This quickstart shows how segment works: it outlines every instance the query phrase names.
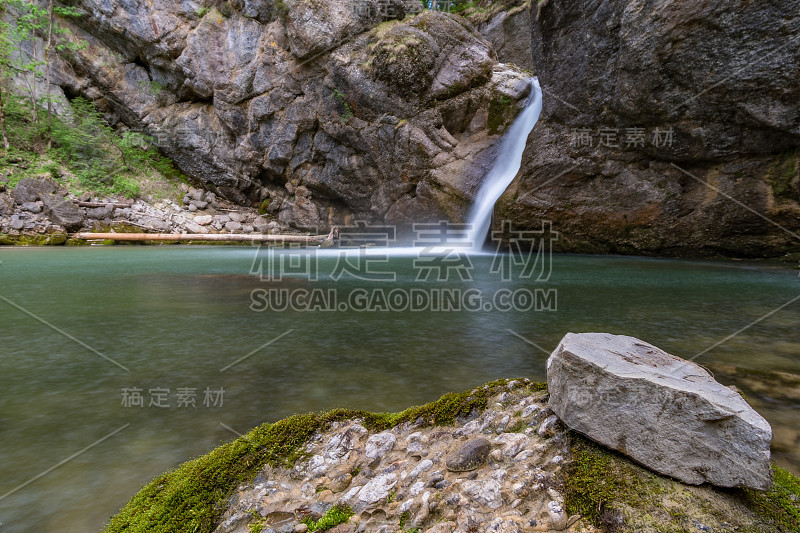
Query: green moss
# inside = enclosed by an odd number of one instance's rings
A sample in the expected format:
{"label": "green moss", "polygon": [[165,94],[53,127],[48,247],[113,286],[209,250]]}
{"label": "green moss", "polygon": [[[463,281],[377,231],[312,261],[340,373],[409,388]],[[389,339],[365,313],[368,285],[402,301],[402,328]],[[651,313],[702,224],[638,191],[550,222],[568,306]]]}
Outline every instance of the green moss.
{"label": "green moss", "polygon": [[289,10],[287,5],[284,0],[275,0],[274,5],[278,16],[281,21],[285,22],[288,15]]}
{"label": "green moss", "polygon": [[773,470],[775,482],[773,487],[769,492],[764,492],[747,489],[741,489],[741,495],[746,505],[755,513],[770,520],[779,531],[789,531],[796,532],[800,531],[800,479],[780,467],[773,465]]}
{"label": "green moss", "polygon": [[519,420],[513,424],[505,429],[505,432],[512,433],[520,433],[524,431],[528,426],[528,422],[525,420]]}
{"label": "green moss", "polygon": [[659,488],[640,475],[629,461],[618,454],[600,446],[576,433],[570,432],[572,458],[566,468],[564,492],[566,508],[569,514],[579,514],[597,526],[604,526],[613,530],[611,524],[620,521],[621,514],[620,507],[642,508],[644,496],[659,492]]}
{"label": "green moss", "polygon": [[264,519],[259,518],[255,521],[248,524],[248,529],[250,533],[261,533],[265,523]]}
{"label": "green moss", "polygon": [[[346,123],[349,119],[353,117],[354,115],[353,111],[346,97],[346,95],[337,89],[333,89],[333,94],[334,98],[338,104],[337,107],[342,107],[338,111],[341,120]],[[291,200],[294,201],[294,195]]]}
{"label": "green moss", "polygon": [[58,233],[59,232],[51,234],[22,234],[18,236],[10,236],[8,239],[10,244],[15,244],[21,246],[35,246],[58,245],[64,244],[67,240],[67,236],[64,232]]}
{"label": "green moss", "polygon": [[799,172],[798,157],[800,150],[795,149],[784,152],[778,155],[768,170],[766,178],[772,188],[774,197],[797,201],[800,201],[800,196],[794,182],[798,179]]}
{"label": "green moss", "polygon": [[507,96],[500,94],[495,94],[489,103],[488,116],[488,125],[490,134],[496,134],[502,132],[506,127],[512,111],[511,100]]}
{"label": "green moss", "polygon": [[260,205],[258,209],[258,213],[259,215],[263,215],[267,213],[268,208],[270,204],[270,198],[266,198]]}
{"label": "green moss", "polygon": [[[326,412],[297,415],[279,421],[258,426],[240,438],[222,445],[203,456],[185,463],[153,480],[141,489],[118,514],[111,519],[105,531],[109,533],[180,532],[190,531],[195,533],[212,532],[226,508],[228,498],[239,484],[252,480],[265,464],[291,467],[298,459],[304,456],[303,445],[318,431],[324,430],[334,422],[359,418],[368,429],[376,431],[385,430],[405,422],[416,422],[427,425],[453,425],[457,418],[485,409],[489,397],[505,386],[509,380],[498,380],[467,392],[446,394],[436,401],[422,406],[411,407],[399,413],[373,413],[357,410],[339,409]],[[530,392],[543,391],[544,384],[529,385]]]}
{"label": "green moss", "polygon": [[[708,486],[691,487],[653,473],[633,463],[623,456],[594,443],[576,433],[570,432],[571,461],[565,467],[564,491],[566,507],[569,514],[580,514],[593,525],[611,532],[645,531],[672,532],[694,531],[693,523],[711,521],[729,523],[743,531],[764,532],[800,532],[800,479],[774,465],[775,483],[770,491],[764,492],[748,489],[725,489]],[[752,515],[734,516],[740,508],[747,508]]]}
{"label": "green moss", "polygon": [[348,506],[341,506],[335,505],[330,507],[322,517],[315,521],[309,516],[302,521],[308,526],[308,531],[325,531],[348,521],[350,517],[354,515],[353,509]]}

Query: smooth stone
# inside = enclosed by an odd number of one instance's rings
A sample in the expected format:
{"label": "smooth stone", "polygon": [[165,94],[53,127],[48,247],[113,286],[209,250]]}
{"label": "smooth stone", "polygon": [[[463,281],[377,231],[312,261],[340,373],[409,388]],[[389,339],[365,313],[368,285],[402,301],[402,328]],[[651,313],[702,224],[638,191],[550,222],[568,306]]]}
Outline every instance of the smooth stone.
{"label": "smooth stone", "polygon": [[83,211],[67,198],[53,194],[43,194],[41,198],[46,216],[55,223],[66,228],[67,230],[72,231],[79,229],[83,223],[84,219]]}
{"label": "smooth stone", "polygon": [[433,463],[430,459],[424,459],[410,472],[409,476],[412,478],[416,478],[422,473],[428,471],[432,467]]}
{"label": "smooth stone", "polygon": [[491,450],[491,443],[485,438],[480,437],[469,440],[462,445],[446,459],[446,466],[449,471],[456,472],[463,472],[477,469],[485,463]]}
{"label": "smooth stone", "polygon": [[42,211],[42,203],[38,201],[32,202],[26,202],[22,204],[21,208],[23,211],[27,211],[33,213],[38,213]]}

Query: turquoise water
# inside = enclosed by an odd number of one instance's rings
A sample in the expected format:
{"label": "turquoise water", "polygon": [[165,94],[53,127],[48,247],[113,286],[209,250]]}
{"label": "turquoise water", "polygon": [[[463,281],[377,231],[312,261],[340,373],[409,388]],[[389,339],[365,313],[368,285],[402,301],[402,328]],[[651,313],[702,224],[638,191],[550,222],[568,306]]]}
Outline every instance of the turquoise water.
{"label": "turquoise water", "polygon": [[[351,269],[334,282],[335,252],[311,253],[318,279],[308,279],[308,264],[284,254],[274,257],[250,247],[172,247],[10,248],[0,250],[0,532],[45,531],[94,532],[150,478],[250,428],[298,412],[346,406],[384,412],[430,401],[447,391],[463,390],[496,378],[522,376],[543,381],[546,357],[566,332],[601,331],[636,336],[683,357],[711,366],[718,364],[800,375],[800,300],[774,310],[800,295],[798,271],[736,262],[702,262],[611,257],[554,256],[549,279],[521,278],[523,266],[515,265],[509,281],[490,271],[494,257],[474,255],[447,271],[428,269],[429,281],[416,280],[424,265],[411,257],[371,258],[370,272],[364,273],[366,257],[350,256]],[[799,407],[766,393],[750,397],[780,435],[774,458],[795,472],[800,471],[798,448]],[[263,309],[268,294],[294,296],[296,310]],[[436,297],[460,302],[461,310],[430,311]],[[395,281],[355,280],[353,273],[368,277],[395,273]],[[403,309],[403,295],[415,295],[422,310]],[[709,351],[705,350],[771,312],[768,317]],[[519,309],[483,309],[514,298]],[[281,279],[270,279],[270,264],[284,264]],[[134,389],[140,389],[144,407],[136,407]],[[362,310],[368,303],[381,310]]]}

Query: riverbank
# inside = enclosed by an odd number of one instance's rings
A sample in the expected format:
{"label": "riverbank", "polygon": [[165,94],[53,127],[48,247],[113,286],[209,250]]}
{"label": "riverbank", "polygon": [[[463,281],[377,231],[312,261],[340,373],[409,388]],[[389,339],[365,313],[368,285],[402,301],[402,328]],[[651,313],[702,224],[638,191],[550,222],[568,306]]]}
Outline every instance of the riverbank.
{"label": "riverbank", "polygon": [[296,532],[329,529],[342,533],[370,531],[423,531],[433,533],[461,531],[640,531],[800,531],[800,479],[775,466],[775,486],[768,492],[686,485],[652,473],[566,429],[547,407],[547,386],[522,379],[497,381],[459,394],[448,394],[433,403],[392,414],[344,410],[296,416],[271,424],[266,424],[156,479],[142,489],[110,522],[106,531],[204,531],[217,533]]}
{"label": "riverbank", "polygon": [[75,239],[70,236],[76,232],[101,233],[113,232],[121,233],[218,234],[255,235],[288,232],[288,228],[283,227],[275,220],[255,208],[242,207],[224,199],[212,192],[190,187],[185,184],[176,185],[171,198],[153,199],[129,199],[117,196],[100,197],[84,194],[79,196],[72,194],[56,180],[45,175],[21,180],[11,190],[4,178],[0,178],[0,245],[79,245],[87,243],[87,239]]}

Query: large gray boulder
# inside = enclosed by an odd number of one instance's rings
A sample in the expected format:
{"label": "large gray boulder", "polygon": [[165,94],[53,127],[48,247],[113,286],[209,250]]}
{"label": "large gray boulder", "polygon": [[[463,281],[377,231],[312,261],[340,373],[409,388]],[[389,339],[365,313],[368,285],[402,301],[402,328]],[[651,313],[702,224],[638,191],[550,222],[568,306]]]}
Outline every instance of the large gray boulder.
{"label": "large gray boulder", "polygon": [[547,361],[547,376],[551,409],[569,427],[606,446],[621,452],[650,469],[690,484],[708,483],[726,487],[743,486],[767,491],[772,485],[770,458],[771,427],[737,392],[720,384],[704,369],[692,362],[681,359],[636,338],[604,333],[567,333]]}
{"label": "large gray boulder", "polygon": [[69,231],[75,231],[81,227],[85,218],[82,210],[68,199],[55,194],[44,194],[40,197],[44,205],[44,211],[47,217],[53,222],[64,227]]}
{"label": "large gray boulder", "polygon": [[53,182],[47,179],[35,178],[23,178],[16,186],[12,192],[12,196],[17,204],[21,205],[25,203],[38,201],[45,195],[55,193],[58,188]]}

